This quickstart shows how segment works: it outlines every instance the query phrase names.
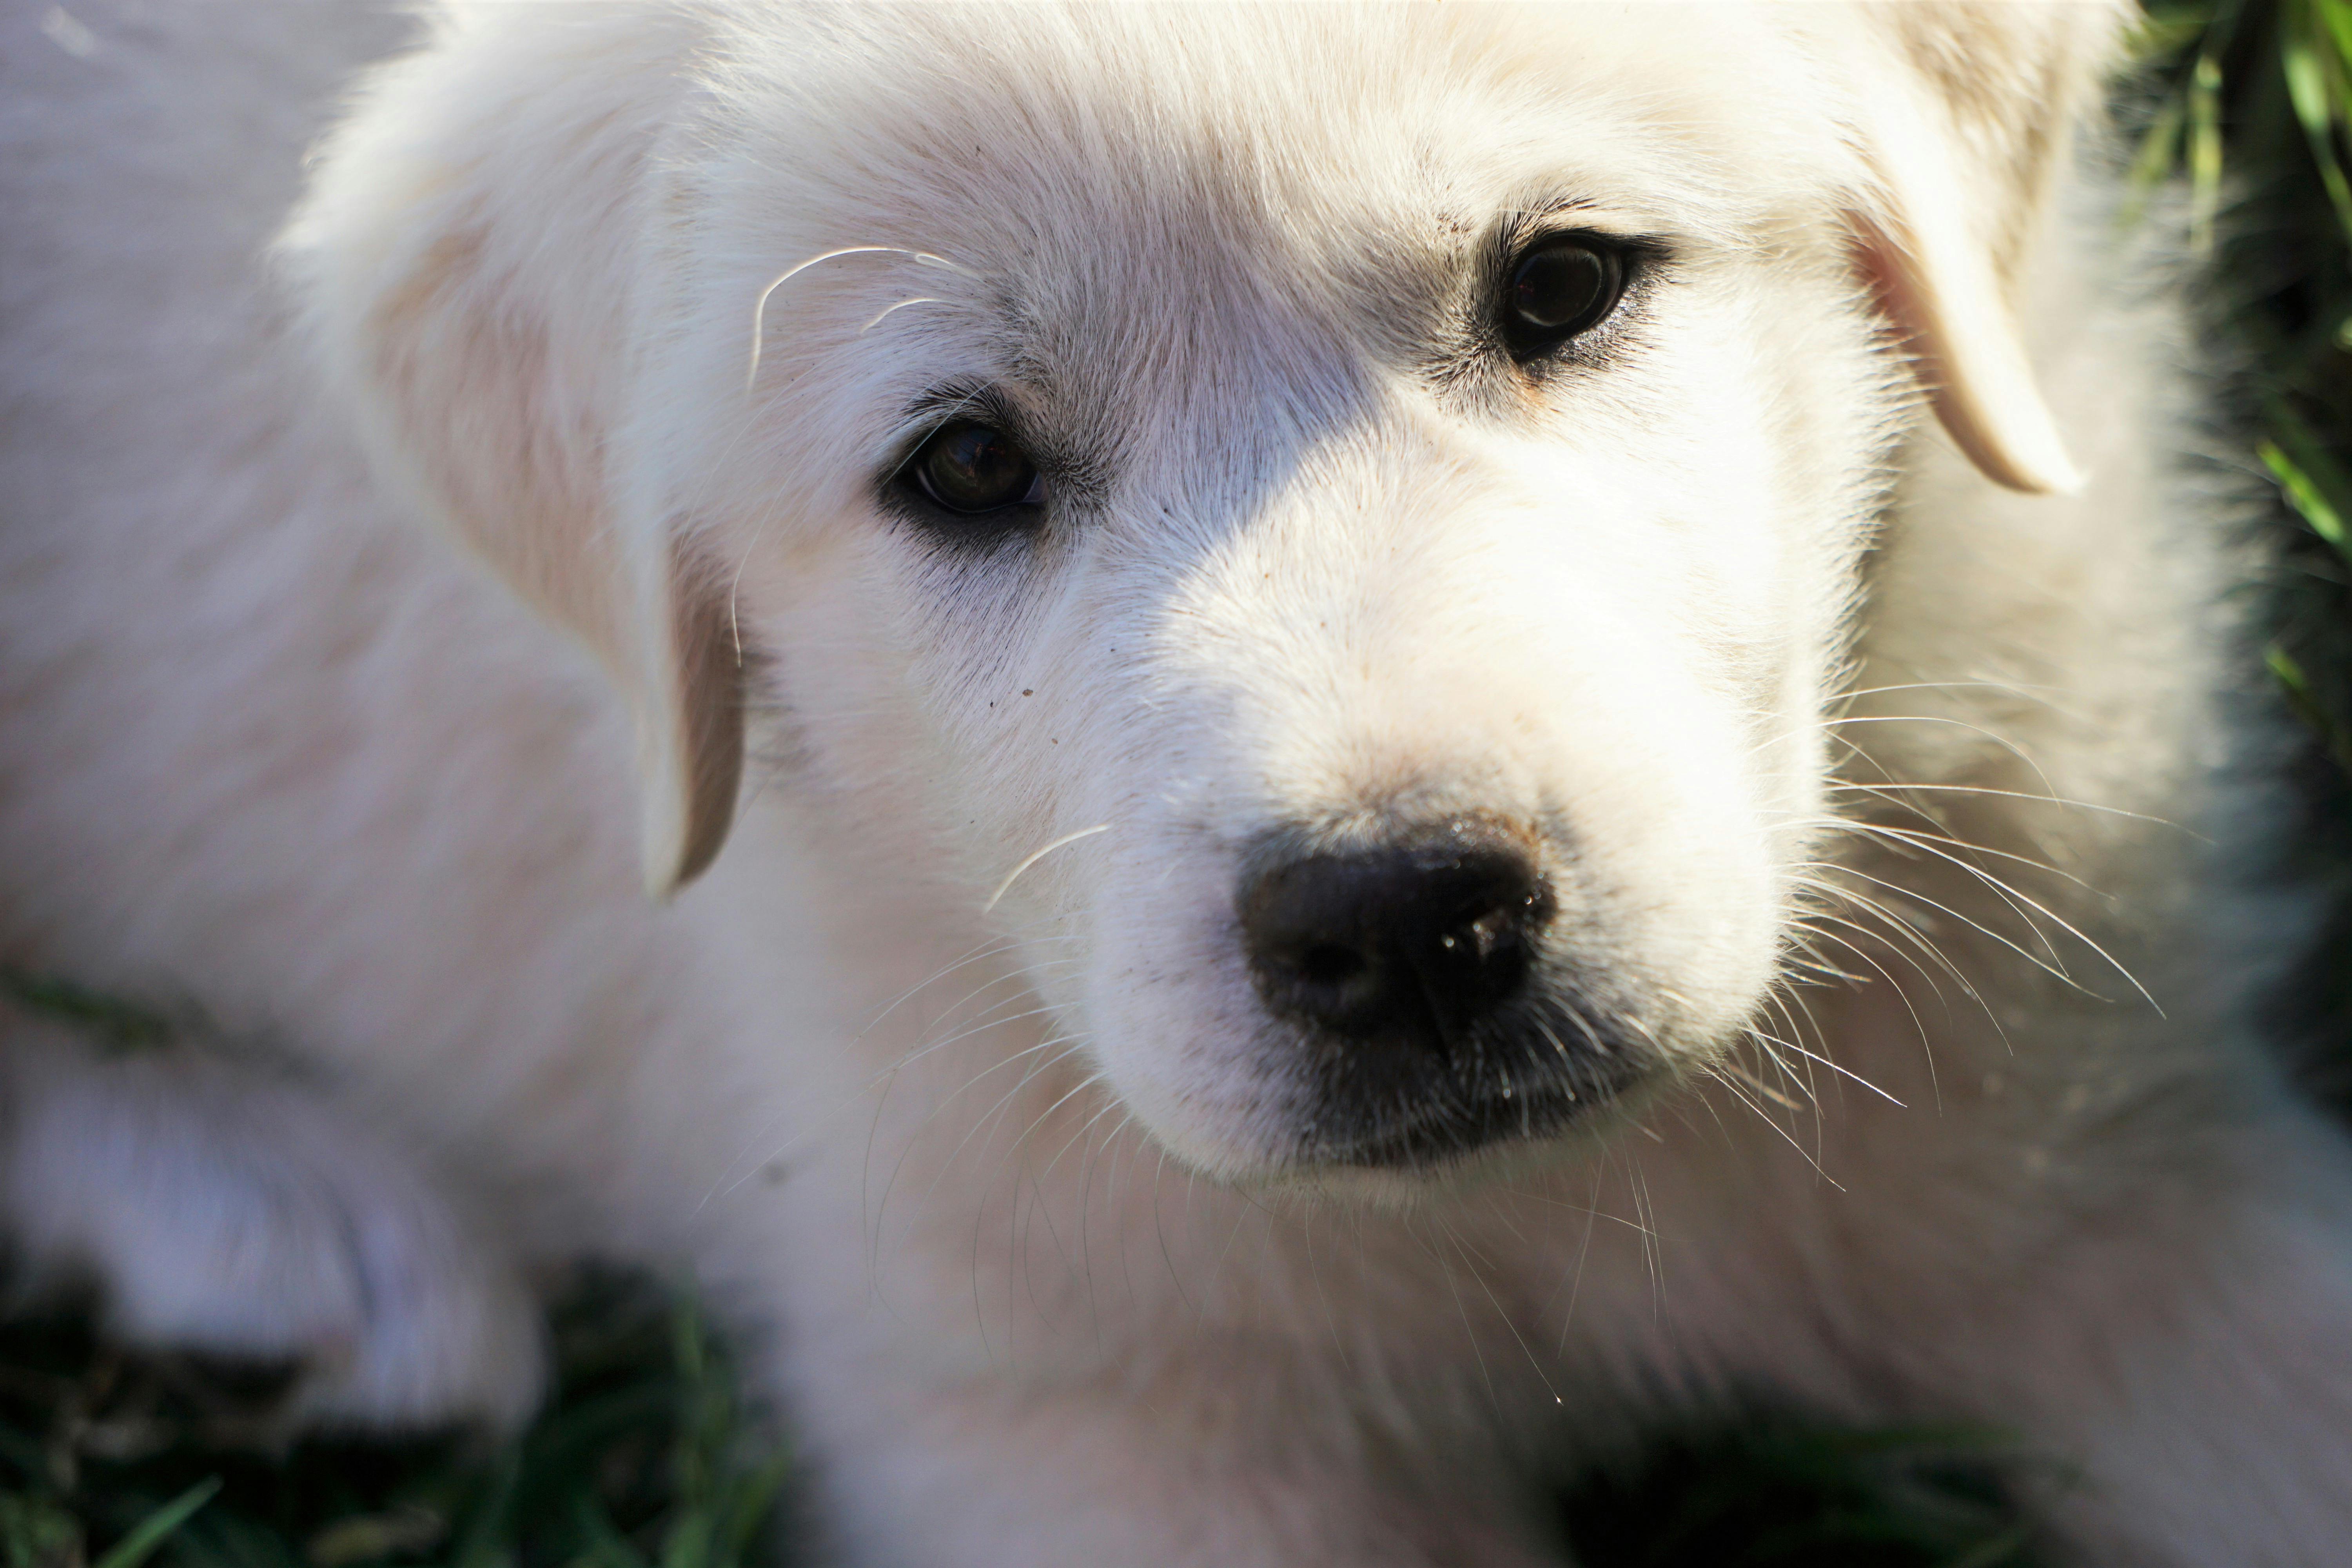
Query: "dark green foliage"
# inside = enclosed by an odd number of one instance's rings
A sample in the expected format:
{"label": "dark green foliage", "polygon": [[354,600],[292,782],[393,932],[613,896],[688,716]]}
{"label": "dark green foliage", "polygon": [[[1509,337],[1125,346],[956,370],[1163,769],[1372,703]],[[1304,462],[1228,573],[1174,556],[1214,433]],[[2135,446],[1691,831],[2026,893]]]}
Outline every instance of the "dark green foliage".
{"label": "dark green foliage", "polygon": [[2277,584],[2272,668],[2313,728],[2321,752],[2352,772],[2352,0],[2214,0],[2205,5],[2154,6],[2144,43],[2155,81],[2135,177],[2144,184],[2178,177],[2188,184],[2187,237],[2207,272],[2224,359],[2243,364],[2231,437],[2244,468],[2275,483],[2274,537],[2286,566]]}
{"label": "dark green foliage", "polygon": [[89,989],[67,979],[0,963],[0,997],[29,1015],[70,1028],[100,1050],[128,1052],[162,1045],[182,1031],[182,1026],[159,1012]]}
{"label": "dark green foliage", "polygon": [[1632,1459],[1589,1475],[1560,1499],[1564,1531],[1581,1568],[2034,1568],[2040,1563],[2020,1493],[2026,1482],[2057,1485],[2056,1470],[2021,1462],[2000,1435],[1958,1428],[1913,1428],[1859,1431],[1769,1412],[1752,1412],[1660,1435]]}
{"label": "dark green foliage", "polygon": [[306,1440],[289,1447],[271,1442],[286,1375],[181,1358],[126,1358],[97,1342],[80,1313],[15,1322],[0,1335],[0,1568],[133,1568],[148,1550],[163,1568],[362,1568],[373,1564],[495,1568],[770,1568],[783,1560],[768,1537],[789,1466],[782,1447],[756,1438],[739,1412],[734,1373],[693,1307],[639,1280],[600,1275],[585,1281],[551,1317],[560,1378],[551,1405],[520,1440],[501,1446],[458,1435],[394,1444]]}
{"label": "dark green foliage", "polygon": [[[2221,358],[2242,366],[2226,404],[2222,450],[2275,498],[2263,530],[2278,563],[2265,588],[2269,672],[2311,735],[2298,771],[2305,816],[2295,830],[2298,873],[2329,875],[2352,893],[2352,0],[2204,0],[2153,6],[2145,47],[2153,73],[2137,174],[2146,183],[2178,177],[2188,184],[2187,236],[2206,270]],[[2300,1039],[2312,1086],[2352,1116],[2352,896],[2338,896],[2333,919],[2281,1021]]]}

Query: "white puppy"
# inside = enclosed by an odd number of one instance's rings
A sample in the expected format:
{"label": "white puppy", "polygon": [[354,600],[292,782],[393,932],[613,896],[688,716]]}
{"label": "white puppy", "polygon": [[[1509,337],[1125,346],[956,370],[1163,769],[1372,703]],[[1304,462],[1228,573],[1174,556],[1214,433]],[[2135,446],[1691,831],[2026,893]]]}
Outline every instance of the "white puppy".
{"label": "white puppy", "polygon": [[345,5],[131,6],[20,5],[5,25],[0,864],[14,960],[138,995],[193,998],[254,1053],[102,1061],[26,1026],[12,1040],[5,1203],[35,1263],[99,1270],[126,1332],[308,1358],[315,1413],[373,1421],[526,1408],[538,1374],[515,1267],[590,1249],[695,1263],[760,1344],[853,1561],[914,1563],[1518,1563],[1557,1560],[1523,1485],[1673,1402],[1755,1388],[1849,1419],[1976,1418],[2080,1470],[2050,1522],[2090,1563],[2325,1563],[2352,1534],[2352,1169],[2259,1049],[2249,1003],[2295,918],[2251,889],[2263,796],[2231,739],[2218,530],[2179,477],[2165,301],[2121,296],[2100,194],[2068,151],[2121,19],[2095,5],[802,10],[752,4],[452,5],[423,29]]}

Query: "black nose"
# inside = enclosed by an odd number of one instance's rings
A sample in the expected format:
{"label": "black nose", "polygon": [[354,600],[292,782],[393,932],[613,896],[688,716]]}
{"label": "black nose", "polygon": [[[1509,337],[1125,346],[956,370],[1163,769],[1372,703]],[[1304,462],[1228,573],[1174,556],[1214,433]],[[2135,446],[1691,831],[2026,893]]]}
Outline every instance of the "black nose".
{"label": "black nose", "polygon": [[1467,824],[1451,824],[1385,847],[1345,854],[1316,854],[1275,864],[1244,884],[1239,907],[1250,963],[1261,993],[1274,1010],[1350,1039],[1401,1039],[1442,1050],[1467,1027],[1510,998],[1524,984],[1536,938],[1552,912],[1549,889],[1529,852],[1492,830]]}

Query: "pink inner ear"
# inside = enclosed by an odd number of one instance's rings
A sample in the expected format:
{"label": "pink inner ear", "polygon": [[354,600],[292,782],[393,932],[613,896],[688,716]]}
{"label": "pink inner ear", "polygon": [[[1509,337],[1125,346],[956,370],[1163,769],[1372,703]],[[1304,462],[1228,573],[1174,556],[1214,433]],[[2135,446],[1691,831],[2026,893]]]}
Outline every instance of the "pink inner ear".
{"label": "pink inner ear", "polygon": [[[1848,212],[1853,262],[1882,312],[1900,335],[1939,421],[1966,457],[1986,476],[2007,488],[2032,494],[2070,493],[2082,482],[2063,449],[2018,344],[2014,328],[1986,279],[1945,278],[1939,289],[1924,281],[1927,267],[1881,219],[1864,211]],[[1984,298],[1962,301],[1957,313],[1945,297],[1955,292]]]}

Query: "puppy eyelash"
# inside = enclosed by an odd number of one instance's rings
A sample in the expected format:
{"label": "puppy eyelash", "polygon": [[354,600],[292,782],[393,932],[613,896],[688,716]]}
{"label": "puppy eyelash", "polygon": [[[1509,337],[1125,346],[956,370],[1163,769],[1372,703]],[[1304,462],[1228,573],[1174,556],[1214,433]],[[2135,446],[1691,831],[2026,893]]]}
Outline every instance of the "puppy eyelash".
{"label": "puppy eyelash", "polygon": [[949,384],[925,392],[906,405],[887,439],[887,448],[896,453],[882,475],[886,484],[898,482],[925,442],[949,424],[968,417],[1001,428],[1029,448],[1024,419],[1007,398],[995,387],[984,383]]}
{"label": "puppy eyelash", "polygon": [[1482,301],[1497,301],[1508,287],[1514,267],[1549,243],[1585,237],[1613,256],[1619,278],[1612,303],[1593,323],[1532,354],[1515,348],[1495,315],[1472,329],[1485,353],[1507,355],[1519,375],[1544,379],[1577,364],[1601,365],[1638,323],[1639,310],[1670,271],[1675,253],[1670,242],[1656,235],[1600,224],[1584,203],[1570,203],[1517,212],[1490,238],[1472,295]]}
{"label": "puppy eyelash", "polygon": [[[1036,533],[1061,488],[1057,464],[1045,461],[1029,433],[1030,422],[999,388],[985,383],[943,383],[906,404],[891,437],[895,454],[878,472],[875,491],[884,510],[932,534],[966,542]],[[944,476],[926,470],[927,458],[957,429],[968,426],[982,426],[1002,438],[1029,474],[1026,493],[994,505],[940,492]]]}

